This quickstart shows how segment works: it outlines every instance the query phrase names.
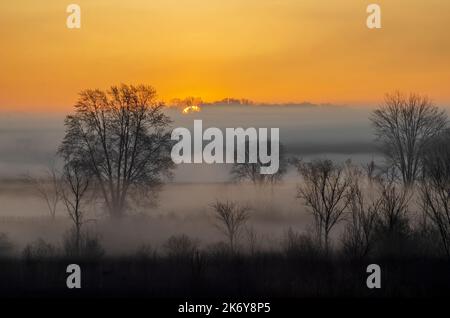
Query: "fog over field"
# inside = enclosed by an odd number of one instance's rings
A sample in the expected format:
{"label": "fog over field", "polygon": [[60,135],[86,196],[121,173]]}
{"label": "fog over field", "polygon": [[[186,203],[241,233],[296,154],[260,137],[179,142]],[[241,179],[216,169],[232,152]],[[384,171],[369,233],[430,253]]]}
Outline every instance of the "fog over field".
{"label": "fog over field", "polygon": [[[231,127],[254,127],[279,128],[281,141],[289,154],[309,158],[319,156],[327,156],[331,159],[346,159],[351,155],[354,160],[366,161],[377,156],[377,150],[373,142],[373,136],[368,117],[370,112],[370,108],[325,105],[321,106],[306,104],[303,105],[255,106],[240,105],[204,106],[201,112],[184,115],[176,108],[167,109],[166,113],[173,119],[172,127],[181,127],[192,128],[194,119],[203,119],[203,129],[210,127],[226,128]],[[64,113],[3,113],[0,117],[0,178],[5,179],[16,178],[27,173],[37,173],[54,159],[55,153],[64,135]],[[180,166],[175,172],[174,182],[228,182],[227,168],[223,165],[204,166],[196,165]]]}
{"label": "fog over field", "polygon": [[[281,184],[272,189],[258,190],[252,185],[230,183],[230,165],[182,164],[175,169],[174,178],[165,185],[159,196],[158,205],[154,207],[140,207],[131,212],[131,217],[118,222],[105,217],[101,203],[90,208],[89,217],[92,221],[87,225],[101,235],[102,241],[106,249],[118,252],[134,252],[139,245],[147,242],[158,247],[169,235],[185,233],[207,244],[220,240],[220,234],[213,225],[210,205],[217,199],[234,200],[254,208],[250,224],[263,238],[266,245],[277,245],[282,234],[290,227],[303,231],[308,229],[310,215],[296,198],[297,173],[291,168]],[[364,164],[373,159],[377,161],[383,160],[377,150],[369,120],[370,108],[359,107],[295,105],[281,106],[204,106],[201,112],[184,115],[176,107],[165,110],[173,121],[172,127],[193,128],[193,119],[203,119],[203,129],[210,127],[255,127],[280,128],[280,137],[288,156],[297,156],[306,160],[319,157],[341,161],[351,158],[354,162]],[[64,135],[64,114],[20,113],[4,113],[0,118],[0,228],[0,232],[5,232],[16,245],[17,251],[31,241],[41,238],[57,244],[71,225],[62,203],[58,208],[56,221],[50,221],[44,201],[37,197],[32,187],[23,182],[24,175],[40,175],[55,159],[55,153]]]}

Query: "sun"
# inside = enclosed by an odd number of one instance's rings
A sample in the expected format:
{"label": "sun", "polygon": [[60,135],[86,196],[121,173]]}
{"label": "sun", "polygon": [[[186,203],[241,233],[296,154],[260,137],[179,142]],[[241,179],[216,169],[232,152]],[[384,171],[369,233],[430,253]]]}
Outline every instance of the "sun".
{"label": "sun", "polygon": [[201,111],[201,108],[199,106],[195,106],[195,105],[193,106],[189,106],[184,108],[182,112],[183,114],[187,114],[199,112]]}

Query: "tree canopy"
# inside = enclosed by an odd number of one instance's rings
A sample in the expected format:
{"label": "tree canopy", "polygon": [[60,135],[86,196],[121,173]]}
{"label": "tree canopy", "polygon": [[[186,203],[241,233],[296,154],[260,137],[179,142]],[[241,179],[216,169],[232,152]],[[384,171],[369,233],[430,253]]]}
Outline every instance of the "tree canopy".
{"label": "tree canopy", "polygon": [[59,149],[59,153],[67,164],[73,161],[84,162],[84,166],[95,178],[95,184],[103,198],[108,212],[113,216],[122,216],[134,196],[139,194],[140,202],[145,202],[144,198],[152,199],[166,176],[170,176],[173,165],[170,155],[171,139],[167,129],[171,119],[163,113],[163,103],[157,101],[156,90],[150,86],[140,85],[136,86],[123,84],[119,86],[113,86],[107,91],[87,89],[82,91],[75,106],[75,114],[67,116],[65,120],[65,136]]}

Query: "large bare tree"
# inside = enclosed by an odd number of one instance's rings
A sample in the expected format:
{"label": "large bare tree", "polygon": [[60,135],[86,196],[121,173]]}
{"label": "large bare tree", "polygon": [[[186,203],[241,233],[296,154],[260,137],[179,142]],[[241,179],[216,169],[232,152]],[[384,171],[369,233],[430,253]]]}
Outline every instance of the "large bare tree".
{"label": "large bare tree", "polygon": [[375,129],[377,138],[381,143],[385,154],[389,160],[389,164],[397,168],[405,185],[411,186],[418,177],[420,169],[420,157],[423,152],[424,145],[432,138],[441,132],[447,126],[447,117],[444,111],[435,106],[431,100],[426,96],[415,94],[405,95],[399,92],[386,95],[384,104],[373,112],[370,119]]}
{"label": "large bare tree", "polygon": [[343,217],[344,213],[349,205],[349,192],[351,189],[352,178],[345,172],[345,167],[340,165],[335,164],[329,160],[317,160],[307,163],[299,163],[298,170],[304,181],[298,187],[298,193],[297,197],[303,200],[305,205],[310,208],[313,215],[320,246],[324,248],[327,254],[329,250],[329,236],[332,229]]}
{"label": "large bare tree", "polygon": [[139,201],[143,203],[145,198],[152,198],[154,193],[159,189],[164,177],[169,175],[173,165],[170,155],[171,139],[167,130],[170,120],[163,112],[163,104],[157,101],[156,92],[152,87],[142,85],[136,86],[123,84],[119,86],[113,86],[109,91],[93,90],[89,89],[81,92],[75,107],[75,114],[67,116],[65,121],[66,133],[58,153],[66,160],[83,161],[84,165],[95,178],[107,209],[111,216],[119,217],[123,215],[131,198],[136,194],[142,194]]}

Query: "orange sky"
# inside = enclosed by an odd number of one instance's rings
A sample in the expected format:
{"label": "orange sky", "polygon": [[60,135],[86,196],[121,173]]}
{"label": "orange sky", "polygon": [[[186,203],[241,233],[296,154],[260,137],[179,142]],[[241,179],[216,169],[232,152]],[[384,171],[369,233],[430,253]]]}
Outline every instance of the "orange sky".
{"label": "orange sky", "polygon": [[[379,102],[385,92],[396,89],[426,93],[439,103],[450,103],[450,1],[434,0],[387,0],[381,1],[341,0],[72,0],[19,0],[0,2],[0,108],[16,110],[67,110],[73,105],[78,91],[84,88],[104,88],[120,82],[153,84],[164,100],[190,95],[199,96],[208,101],[229,97],[244,97],[258,101],[273,102],[303,101],[348,104],[367,104]],[[374,1],[382,6],[382,30],[370,30],[366,28],[366,6]],[[66,29],[66,5],[78,2],[82,11],[82,30]]]}

